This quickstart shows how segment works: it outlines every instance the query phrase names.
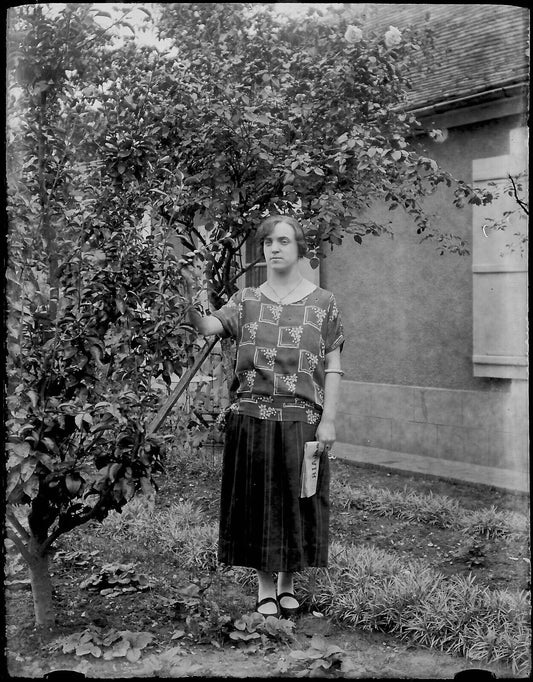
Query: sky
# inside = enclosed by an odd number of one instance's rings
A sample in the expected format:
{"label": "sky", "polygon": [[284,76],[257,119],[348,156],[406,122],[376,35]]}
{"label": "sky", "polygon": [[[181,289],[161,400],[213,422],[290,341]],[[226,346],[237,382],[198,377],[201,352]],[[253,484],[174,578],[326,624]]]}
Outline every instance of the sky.
{"label": "sky", "polygon": [[[145,10],[155,16],[158,7],[162,3],[91,3],[92,7],[103,14],[95,15],[95,19],[103,28],[107,28],[115,21],[117,16],[125,15],[124,19],[136,29],[136,42],[147,46],[152,45],[165,52],[170,48],[169,41],[159,41],[156,37],[155,32],[152,28],[152,23]],[[304,12],[310,7],[322,8],[332,6],[342,6],[342,4],[328,3],[291,3],[277,2],[276,7],[277,11],[293,17]],[[127,27],[117,28],[113,32],[119,35],[131,35]],[[63,3],[53,3],[57,5],[63,5]]]}
{"label": "sky", "polygon": [[[134,25],[141,25],[146,22],[147,15],[140,9],[136,8],[143,7],[152,12],[157,10],[158,3],[93,3],[93,6],[104,12],[111,13],[113,8],[117,7],[122,11],[129,9],[131,10],[128,16],[128,20]],[[310,7],[323,8],[329,6],[342,6],[342,4],[328,3],[291,3],[277,2],[276,7],[277,11],[284,13],[291,16],[295,16],[305,11]],[[102,16],[98,19],[104,26],[109,20]]]}
{"label": "sky", "polygon": [[[336,6],[335,3],[286,3],[280,2],[282,3],[276,3],[278,11],[281,11],[289,15],[296,16],[297,14],[310,7],[322,8],[325,6]],[[343,4],[337,4],[340,8]]]}

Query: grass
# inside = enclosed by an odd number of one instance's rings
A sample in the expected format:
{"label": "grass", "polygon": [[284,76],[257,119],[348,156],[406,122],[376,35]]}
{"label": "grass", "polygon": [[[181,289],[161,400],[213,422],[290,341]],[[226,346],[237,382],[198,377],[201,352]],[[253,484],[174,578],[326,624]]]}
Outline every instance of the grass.
{"label": "grass", "polygon": [[181,567],[203,571],[214,571],[217,566],[217,554],[218,528],[216,523],[205,523],[203,512],[189,500],[177,502],[162,510],[156,510],[150,500],[139,496],[128,504],[122,514],[114,513],[110,514],[103,524],[95,529],[96,534],[112,537],[116,540],[121,540],[128,544],[134,537],[138,544],[140,556],[147,550],[178,559]]}
{"label": "grass", "polygon": [[477,510],[464,509],[457,500],[441,495],[431,493],[418,493],[412,490],[394,491],[384,488],[377,488],[371,485],[355,487],[333,480],[331,486],[331,496],[344,508],[356,507],[377,515],[387,517],[395,517],[412,522],[427,524],[446,529],[456,529],[466,534],[483,536],[487,539],[527,534],[529,529],[528,517],[516,512],[498,510],[494,507]]}

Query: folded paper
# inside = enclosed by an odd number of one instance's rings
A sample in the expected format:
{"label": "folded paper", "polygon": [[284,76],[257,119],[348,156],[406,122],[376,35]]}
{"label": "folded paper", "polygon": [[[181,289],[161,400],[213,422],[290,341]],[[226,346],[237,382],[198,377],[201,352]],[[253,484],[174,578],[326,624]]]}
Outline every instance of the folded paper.
{"label": "folded paper", "polygon": [[300,487],[300,498],[310,497],[316,493],[317,482],[318,478],[320,458],[320,454],[318,450],[319,445],[319,441],[305,442],[304,449],[304,455],[301,472]]}

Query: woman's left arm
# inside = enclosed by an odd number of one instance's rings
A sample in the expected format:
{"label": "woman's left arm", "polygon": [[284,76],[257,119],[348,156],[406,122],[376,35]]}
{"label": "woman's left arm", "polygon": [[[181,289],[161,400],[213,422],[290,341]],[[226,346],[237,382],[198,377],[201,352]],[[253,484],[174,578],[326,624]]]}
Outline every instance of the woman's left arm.
{"label": "woman's left arm", "polygon": [[316,438],[319,442],[319,452],[332,450],[331,449],[336,439],[335,422],[338,400],[340,384],[342,373],[340,359],[340,348],[337,348],[326,355],[325,362],[325,367],[326,371],[324,389],[324,402],[322,416],[316,431]]}

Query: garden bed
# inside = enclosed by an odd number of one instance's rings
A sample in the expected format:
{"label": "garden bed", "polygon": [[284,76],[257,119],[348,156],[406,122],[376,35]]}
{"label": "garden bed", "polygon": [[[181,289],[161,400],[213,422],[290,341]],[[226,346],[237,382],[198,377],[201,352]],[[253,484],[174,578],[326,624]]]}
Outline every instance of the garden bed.
{"label": "garden bed", "polygon": [[[451,678],[456,671],[473,666],[493,670],[498,677],[525,676],[528,668],[527,654],[512,642],[507,648],[491,649],[482,630],[472,659],[448,655],[435,636],[432,648],[416,644],[427,640],[399,628],[392,615],[382,616],[358,606],[354,594],[373,584],[373,594],[386,601],[391,589],[390,570],[413,581],[427,569],[428,583],[444,591],[448,580],[458,580],[468,599],[500,593],[512,599],[529,591],[529,534],[522,523],[528,516],[527,498],[504,491],[389,472],[332,459],[331,581],[343,580],[343,589],[351,590],[357,614],[329,592],[323,573],[307,571],[297,581],[305,601],[302,615],[288,626],[253,622],[254,587],[249,571],[216,566],[216,527],[220,473],[218,455],[210,450],[181,462],[169,462],[154,503],[142,499],[104,522],[63,538],[52,568],[58,608],[56,626],[45,633],[34,628],[31,595],[27,589],[7,589],[7,627],[10,674],[39,677],[49,669],[71,667],[96,677],[267,676],[310,676],[314,667],[326,676],[364,677]],[[24,568],[10,560],[8,579],[25,580]],[[493,510],[484,516],[484,526],[472,524],[481,510]],[[356,577],[349,555],[365,573]],[[448,507],[453,513],[453,527],[446,527]],[[395,589],[404,589],[396,580]]]}

